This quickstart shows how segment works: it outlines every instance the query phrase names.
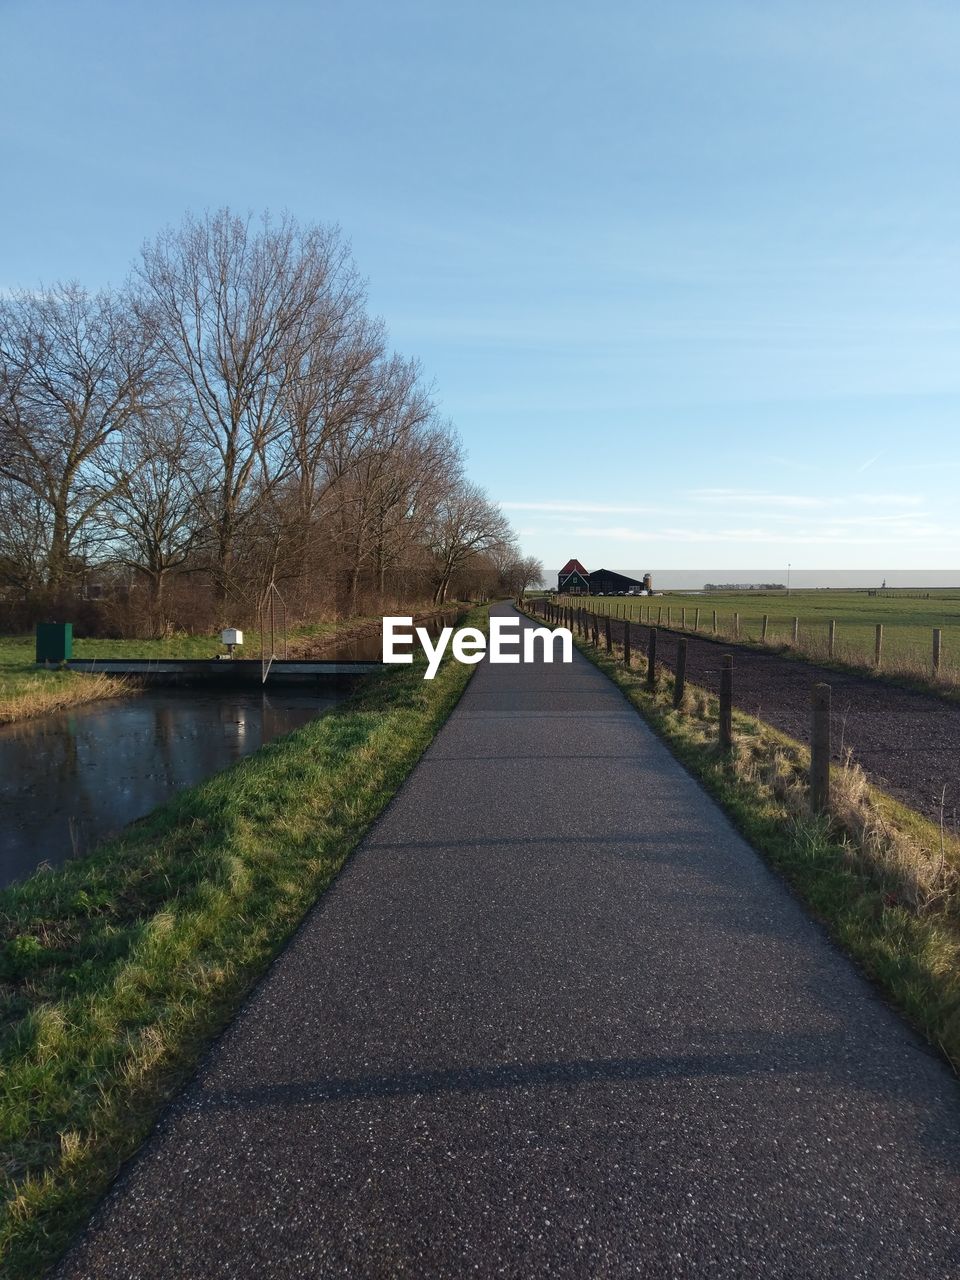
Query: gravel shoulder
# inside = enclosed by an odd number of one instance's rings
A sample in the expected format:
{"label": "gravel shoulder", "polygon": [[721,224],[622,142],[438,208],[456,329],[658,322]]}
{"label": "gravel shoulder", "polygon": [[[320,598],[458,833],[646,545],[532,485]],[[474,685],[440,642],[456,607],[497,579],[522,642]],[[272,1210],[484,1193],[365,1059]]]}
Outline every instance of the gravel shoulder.
{"label": "gravel shoulder", "polygon": [[[832,686],[832,740],[834,756],[840,760],[846,747],[879,788],[936,822],[939,818],[941,798],[946,785],[946,819],[960,812],[960,704],[870,678],[751,648],[713,640],[687,632],[687,680],[717,693],[722,654],[734,654],[734,705],[804,743],[809,740],[811,686],[820,681]],[[658,662],[674,670],[679,633],[658,627]],[[631,642],[635,651],[646,652],[649,627],[631,622]],[[614,641],[622,641],[623,621],[612,620]]]}

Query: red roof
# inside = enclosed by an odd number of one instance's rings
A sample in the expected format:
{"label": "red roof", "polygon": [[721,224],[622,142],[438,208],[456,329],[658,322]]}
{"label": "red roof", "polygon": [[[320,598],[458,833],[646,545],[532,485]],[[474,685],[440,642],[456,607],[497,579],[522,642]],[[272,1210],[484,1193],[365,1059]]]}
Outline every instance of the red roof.
{"label": "red roof", "polygon": [[587,576],[587,571],[583,565],[576,559],[570,559],[566,564],[559,572],[559,576],[565,576],[575,572],[580,574],[585,577]]}

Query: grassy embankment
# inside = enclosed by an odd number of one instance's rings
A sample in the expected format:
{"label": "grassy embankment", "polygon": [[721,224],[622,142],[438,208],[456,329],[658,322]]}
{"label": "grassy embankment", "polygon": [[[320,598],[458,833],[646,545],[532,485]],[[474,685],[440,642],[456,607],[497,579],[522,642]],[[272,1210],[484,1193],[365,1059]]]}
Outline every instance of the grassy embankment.
{"label": "grassy embankment", "polygon": [[[0,1273],[13,1277],[36,1276],[57,1255],[125,1159],[147,1134],[163,1102],[181,1085],[206,1044],[234,1013],[245,994],[333,878],[370,823],[393,794],[452,709],[475,668],[447,659],[433,682],[423,681],[423,661],[376,675],[354,699],[162,807],[89,857],[0,892],[0,1145],[3,1150],[3,1205],[0,1211]],[[482,626],[483,610],[467,619]]]}
{"label": "grassy embankment", "polygon": [[38,669],[35,665],[35,643],[32,637],[2,637],[0,641],[0,725],[116,695],[124,691],[125,686],[122,680],[105,676],[86,676],[66,671]]}
{"label": "grassy embankment", "polygon": [[[0,725],[128,692],[131,683],[115,677],[87,675],[68,671],[38,669],[35,664],[35,639],[31,636],[0,637]],[[195,659],[212,658],[224,651],[218,633],[196,635],[178,634],[162,639],[74,639],[74,657],[81,658],[174,658]],[[289,656],[305,657],[321,651],[331,641],[379,631],[383,619],[378,615],[357,617],[341,621],[322,621],[291,628],[288,639]],[[253,658],[261,652],[259,631],[246,631],[243,653]]]}
{"label": "grassy embankment", "polygon": [[[699,594],[665,592],[650,598],[591,597],[587,607],[638,621],[658,620],[679,630],[686,610],[686,629],[693,631],[696,609],[700,608],[699,632],[711,636],[713,610],[717,611],[719,637],[760,646],[763,615],[768,615],[766,646],[820,662],[829,662],[829,622],[836,621],[833,663],[839,667],[875,672],[875,637],[877,624],[883,625],[881,675],[947,691],[960,689],[960,590],[931,589],[928,598],[917,598],[916,593],[892,590],[870,597],[863,591],[815,590],[767,593],[760,592]],[[941,667],[937,681],[931,681],[932,629],[942,629]],[[799,618],[798,644],[793,643],[793,618]],[[739,634],[734,632],[734,614],[739,613]]]}
{"label": "grassy embankment", "polygon": [[577,637],[577,646],[614,681],[665,742],[722,806],[752,845],[783,875],[835,938],[910,1021],[960,1069],[960,842],[955,831],[933,824],[868,784],[861,770],[852,764],[832,768],[832,817],[813,817],[809,803],[809,752],[804,746],[751,717],[734,712],[735,748],[729,757],[718,751],[718,701],[712,694],[688,685],[681,710],[673,709],[673,677],[665,671],[654,694],[645,689],[646,661],[635,652],[633,668],[624,669],[622,648],[615,645],[613,657],[605,653],[602,636],[599,650]]}

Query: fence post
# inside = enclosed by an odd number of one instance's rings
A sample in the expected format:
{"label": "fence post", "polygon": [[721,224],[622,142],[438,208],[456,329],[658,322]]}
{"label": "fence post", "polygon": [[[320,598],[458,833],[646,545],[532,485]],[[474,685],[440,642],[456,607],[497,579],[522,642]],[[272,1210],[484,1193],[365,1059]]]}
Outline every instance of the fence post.
{"label": "fence post", "polygon": [[695,611],[694,630],[699,632],[700,614],[700,609],[698,606]]}
{"label": "fence post", "polygon": [[681,611],[681,629],[686,629],[686,607],[684,606]]}
{"label": "fence post", "polygon": [[836,621],[831,619],[829,626],[828,649],[828,655],[831,659],[834,657],[836,632]]}
{"label": "fence post", "polygon": [[766,643],[768,627],[768,615],[764,614],[762,617],[761,641]]}
{"label": "fence post", "polygon": [[672,606],[667,605],[667,626],[670,627],[672,626]]}
{"label": "fence post", "polygon": [[608,654],[612,652],[612,630],[610,613],[604,614],[605,628],[605,642],[606,650]]}
{"label": "fence post", "polygon": [[661,621],[663,608],[662,606],[658,606],[657,626],[659,627],[661,625]]}
{"label": "fence post", "polygon": [[733,655],[725,654],[722,659],[720,686],[719,721],[719,743],[721,751],[728,752],[732,750],[733,743],[732,722],[733,682]]}
{"label": "fence post", "polygon": [[592,616],[592,643],[595,648],[599,648],[599,620],[598,616],[595,612]]}
{"label": "fence post", "polygon": [[624,622],[624,664],[626,668],[630,668],[631,664],[631,650],[630,621],[625,619]]}
{"label": "fence post", "polygon": [[830,780],[831,686],[824,683],[815,683],[812,690],[812,724],[810,784],[812,809],[815,814],[826,814],[830,809]]}
{"label": "fence post", "polygon": [[715,608],[712,612],[712,630],[715,635],[717,633],[718,625],[718,618],[717,611]]}
{"label": "fence post", "polygon": [[739,612],[734,612],[734,634],[737,639],[740,635],[740,617]]}
{"label": "fence post", "polygon": [[794,646],[797,646],[799,642],[799,617],[794,615],[792,630],[792,642]]}
{"label": "fence post", "polygon": [[882,658],[883,632],[883,624],[877,624],[875,630],[875,668],[880,669]]}
{"label": "fence post", "polygon": [[684,636],[678,642],[674,683],[673,704],[674,708],[680,708],[683,700],[685,685],[685,676],[687,652],[687,640]]}
{"label": "fence post", "polygon": [[648,634],[647,659],[646,688],[651,691],[655,690],[656,684],[657,629],[651,628]]}
{"label": "fence post", "polygon": [[938,676],[941,664],[942,632],[942,628],[934,628],[932,638],[932,673],[934,677]]}

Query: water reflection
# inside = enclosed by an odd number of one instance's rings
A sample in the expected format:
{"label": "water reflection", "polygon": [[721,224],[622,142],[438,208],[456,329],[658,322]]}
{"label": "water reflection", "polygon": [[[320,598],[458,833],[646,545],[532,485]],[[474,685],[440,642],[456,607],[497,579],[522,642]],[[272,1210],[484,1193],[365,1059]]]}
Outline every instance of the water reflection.
{"label": "water reflection", "polygon": [[0,728],[0,885],[23,879],[44,862],[57,865],[72,855],[86,852],[168,799],[175,792],[215,774],[272,739],[289,732],[334,706],[345,694],[321,697],[301,692],[151,690],[131,698],[93,704],[78,709]]}

